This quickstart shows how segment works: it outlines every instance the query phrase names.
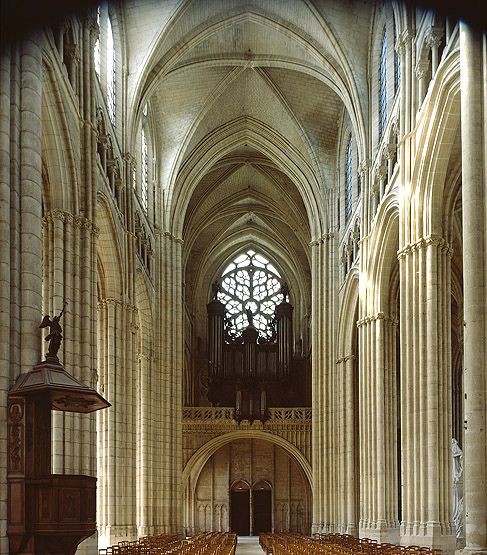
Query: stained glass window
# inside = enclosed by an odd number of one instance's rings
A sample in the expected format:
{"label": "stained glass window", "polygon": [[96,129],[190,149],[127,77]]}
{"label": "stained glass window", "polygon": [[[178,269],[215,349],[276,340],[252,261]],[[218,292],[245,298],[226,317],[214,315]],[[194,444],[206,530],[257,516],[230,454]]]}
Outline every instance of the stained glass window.
{"label": "stained glass window", "polygon": [[379,139],[381,138],[386,127],[387,115],[387,86],[386,59],[387,55],[386,40],[386,31],[384,27],[381,45],[379,64],[378,96],[379,126]]}
{"label": "stained glass window", "polygon": [[[99,35],[95,43],[94,50],[94,64],[96,73],[99,79],[100,76],[101,70],[101,62],[100,41],[100,37]],[[100,6],[98,6],[97,11],[97,22],[99,28],[100,26]]]}
{"label": "stained glass window", "polygon": [[395,44],[394,53],[394,93],[398,90],[400,82],[400,64],[399,55],[396,47],[397,45],[397,39],[395,21],[394,24],[394,46]]}
{"label": "stained glass window", "polygon": [[113,125],[115,123],[115,54],[112,28],[110,18],[107,16],[107,56],[106,60],[107,64],[107,103],[109,115]]}
{"label": "stained glass window", "polygon": [[351,215],[352,209],[352,138],[350,134],[346,150],[345,169],[345,220],[348,221]]}
{"label": "stained glass window", "polygon": [[141,164],[141,200],[142,206],[146,212],[148,208],[148,146],[146,137],[144,129],[142,128],[142,141]]}
{"label": "stained glass window", "polygon": [[226,333],[230,338],[237,339],[249,324],[248,311],[252,313],[252,324],[257,328],[260,336],[266,339],[271,339],[274,334],[274,322],[276,305],[283,301],[283,296],[281,292],[282,282],[280,274],[273,264],[268,261],[265,257],[252,250],[248,251],[238,256],[222,273],[218,299],[225,305],[227,314]]}

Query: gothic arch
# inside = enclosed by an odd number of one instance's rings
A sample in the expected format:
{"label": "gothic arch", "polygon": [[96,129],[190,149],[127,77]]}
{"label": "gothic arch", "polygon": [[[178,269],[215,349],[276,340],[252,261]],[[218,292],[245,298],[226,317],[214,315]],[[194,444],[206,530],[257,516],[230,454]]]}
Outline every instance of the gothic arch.
{"label": "gothic arch", "polygon": [[270,259],[275,261],[277,266],[281,268],[291,290],[295,309],[305,310],[310,301],[311,286],[306,275],[307,268],[302,268],[299,264],[291,262],[295,259],[289,256],[289,252],[272,237],[266,236],[253,229],[251,234],[247,231],[228,238],[218,250],[212,249],[208,252],[208,256],[204,257],[204,261],[195,280],[197,286],[194,291],[194,299],[206,298],[209,286],[215,278],[239,251],[251,248],[262,253]]}
{"label": "gothic arch", "polygon": [[244,438],[253,439],[258,439],[270,442],[282,448],[297,464],[302,471],[310,486],[311,491],[313,491],[311,465],[304,455],[296,447],[286,440],[276,435],[260,430],[239,430],[224,434],[214,438],[198,449],[188,461],[183,471],[182,481],[184,490],[192,489],[197,482],[198,477],[205,464],[214,453],[223,446],[235,440]]}
{"label": "gothic arch", "polygon": [[[240,13],[240,8],[231,8],[223,14],[205,21],[205,25],[196,25],[192,34],[183,34],[176,43],[171,46],[163,58],[156,62],[159,55],[160,45],[165,43],[169,35],[177,25],[180,12],[173,14],[170,23],[154,41],[152,50],[145,59],[144,70],[139,74],[138,81],[134,87],[132,118],[136,118],[138,109],[150,95],[162,75],[166,75],[182,67],[178,60],[189,50],[220,30],[243,21],[254,21],[276,31],[285,33],[289,39],[301,44],[316,57],[320,59],[320,70],[305,61],[266,59],[262,64],[263,66],[293,69],[312,75],[329,87],[340,97],[350,115],[361,154],[365,152],[366,136],[363,113],[353,107],[360,106],[358,89],[356,81],[338,40],[324,18],[317,10],[310,6],[310,10],[315,18],[323,44],[327,44],[329,51],[324,50],[319,41],[275,13],[265,12],[254,7],[252,12]],[[208,62],[199,60],[198,63],[209,63],[218,64],[218,61]],[[256,61],[254,66],[258,67],[260,61]]]}
{"label": "gothic arch", "polygon": [[326,216],[321,209],[320,192],[320,187],[312,167],[295,148],[290,145],[284,138],[252,118],[240,117],[223,126],[209,136],[208,140],[199,145],[181,169],[173,186],[168,187],[166,208],[167,216],[172,235],[181,238],[186,210],[192,194],[201,176],[208,172],[217,161],[241,145],[246,144],[266,154],[282,172],[286,174],[297,187],[300,193],[306,209],[311,229],[311,239],[320,237],[326,227]]}
{"label": "gothic arch", "polygon": [[50,65],[50,61],[45,59],[43,65],[42,116],[42,136],[41,143],[43,167],[47,180],[44,184],[45,188],[44,195],[44,208],[46,212],[56,209],[61,209],[74,214],[79,213],[79,186],[69,128],[65,106],[57,84],[53,69]]}
{"label": "gothic arch", "polygon": [[413,188],[411,192],[411,215],[416,221],[416,237],[411,237],[410,241],[436,234],[443,236],[443,197],[445,193],[445,183],[447,176],[448,164],[444,161],[449,159],[460,124],[460,77],[459,52],[455,51],[441,65],[435,77],[429,103],[433,108],[429,118],[421,122],[422,129],[415,158],[417,162],[413,170],[411,181]]}
{"label": "gothic arch", "polygon": [[393,190],[381,204],[377,217],[375,229],[380,231],[372,235],[369,245],[369,253],[374,255],[369,257],[369,264],[367,268],[366,275],[368,294],[366,313],[383,312],[387,314],[389,283],[392,267],[397,261],[397,253],[399,246],[399,220],[398,203],[396,194]]}
{"label": "gothic arch", "polygon": [[354,333],[356,333],[356,322],[355,317],[357,304],[359,296],[359,273],[357,268],[352,268],[348,274],[345,281],[342,298],[337,330],[337,359],[352,354],[352,344]]}
{"label": "gothic arch", "polygon": [[122,249],[119,243],[114,223],[107,200],[100,194],[97,201],[97,224],[100,231],[97,243],[97,250],[98,264],[103,270],[102,274],[105,279],[102,289],[105,293],[107,298],[117,299],[121,299],[124,289],[124,276],[121,265],[122,257]]}

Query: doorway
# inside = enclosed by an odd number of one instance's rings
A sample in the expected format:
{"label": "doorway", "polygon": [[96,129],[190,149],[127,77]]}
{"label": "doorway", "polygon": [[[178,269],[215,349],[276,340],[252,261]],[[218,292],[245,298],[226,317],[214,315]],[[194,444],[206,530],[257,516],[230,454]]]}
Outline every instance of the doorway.
{"label": "doorway", "polygon": [[238,481],[231,487],[231,531],[238,535],[249,536],[250,534],[250,487],[245,481]]}
{"label": "doorway", "polygon": [[272,501],[271,490],[267,483],[260,483],[255,485],[252,493],[253,515],[253,525],[252,534],[256,535],[267,532],[272,532]]}

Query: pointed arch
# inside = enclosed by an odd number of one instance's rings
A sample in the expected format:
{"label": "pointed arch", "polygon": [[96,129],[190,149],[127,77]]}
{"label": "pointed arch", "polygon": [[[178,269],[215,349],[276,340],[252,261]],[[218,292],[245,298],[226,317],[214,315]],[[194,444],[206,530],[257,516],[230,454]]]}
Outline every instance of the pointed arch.
{"label": "pointed arch", "polygon": [[307,212],[312,238],[321,237],[325,230],[328,218],[322,213],[320,198],[320,187],[312,167],[286,139],[253,118],[240,117],[219,128],[197,147],[181,169],[174,183],[167,192],[167,202],[166,209],[168,226],[174,236],[181,237],[185,213],[192,194],[201,176],[208,172],[217,161],[238,147],[246,144],[266,154],[273,163],[294,182],[300,193]]}

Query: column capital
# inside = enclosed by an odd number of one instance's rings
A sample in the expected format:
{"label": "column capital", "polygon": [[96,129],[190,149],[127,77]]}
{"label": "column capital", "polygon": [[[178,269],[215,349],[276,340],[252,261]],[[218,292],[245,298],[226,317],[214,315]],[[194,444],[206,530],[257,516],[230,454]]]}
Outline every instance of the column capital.
{"label": "column capital", "polygon": [[428,248],[429,246],[433,246],[439,249],[444,252],[447,256],[451,257],[453,253],[453,250],[449,243],[442,237],[436,234],[431,234],[427,236],[422,238],[421,238],[414,242],[406,245],[401,249],[397,251],[397,255],[398,259],[404,258],[414,252],[417,252],[418,250]]}
{"label": "column capital", "polygon": [[417,79],[421,79],[425,76],[427,69],[428,71],[429,64],[428,60],[423,59],[419,59],[415,67],[415,74],[417,78]]}
{"label": "column capital", "polygon": [[358,167],[359,171],[361,174],[366,172],[369,170],[371,163],[370,164],[370,159],[366,158],[365,158],[361,160]]}
{"label": "column capital", "polygon": [[427,44],[431,47],[431,48],[436,47],[438,48],[441,43],[442,40],[444,35],[443,29],[442,29],[438,27],[432,27],[428,33],[426,39]]}

